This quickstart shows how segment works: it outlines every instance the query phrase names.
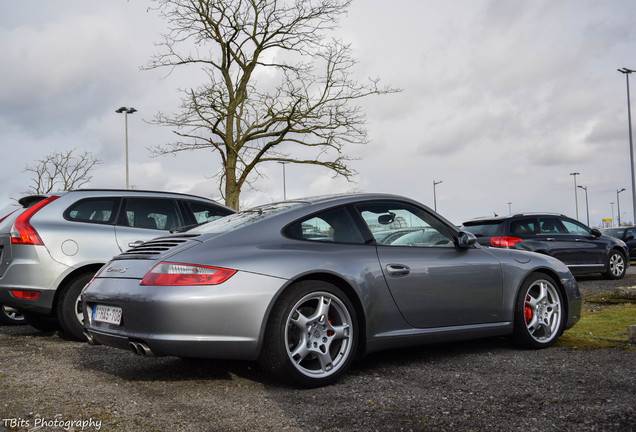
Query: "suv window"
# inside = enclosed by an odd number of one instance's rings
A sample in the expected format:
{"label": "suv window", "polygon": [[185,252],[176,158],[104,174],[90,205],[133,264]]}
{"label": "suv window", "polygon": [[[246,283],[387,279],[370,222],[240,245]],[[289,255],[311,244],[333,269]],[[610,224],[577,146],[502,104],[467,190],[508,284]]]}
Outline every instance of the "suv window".
{"label": "suv window", "polygon": [[588,228],[574,221],[564,219],[561,221],[567,230],[570,234],[574,234],[587,236],[591,235],[591,233]]}
{"label": "suv window", "polygon": [[472,222],[463,224],[462,230],[463,229],[475,235],[477,238],[482,237],[491,237],[495,236],[502,221],[485,221],[476,223]]}
{"label": "suv window", "polygon": [[540,217],[539,220],[540,229],[540,233],[545,234],[552,234],[559,233],[566,234],[567,232],[557,217]]}
{"label": "suv window", "polygon": [[136,198],[127,198],[125,201],[125,209],[123,217],[120,224],[126,226],[151,229],[167,230],[184,225],[176,200],[170,199]]}
{"label": "suv window", "polygon": [[219,207],[216,207],[206,203],[195,201],[186,200],[185,203],[190,210],[194,216],[197,224],[209,222],[231,214],[232,212]]}
{"label": "suv window", "polygon": [[529,234],[533,234],[537,231],[537,227],[538,223],[536,218],[528,218],[522,219],[514,220],[510,222],[510,233],[513,234],[520,235]]}
{"label": "suv window", "polygon": [[356,206],[374,237],[377,243],[390,246],[442,247],[455,247],[452,237],[447,231],[446,226],[433,216],[423,210],[404,203],[374,203],[360,204]]}
{"label": "suv window", "polygon": [[92,198],[80,200],[75,203],[66,210],[63,215],[66,220],[80,222],[107,224],[113,223],[116,216],[119,205],[120,199],[115,197],[111,198]]}
{"label": "suv window", "polygon": [[347,243],[364,244],[364,239],[351,215],[347,209],[343,207],[339,207],[334,209],[317,214],[312,217],[294,223],[287,228],[285,232],[289,237],[296,239],[341,243]]}

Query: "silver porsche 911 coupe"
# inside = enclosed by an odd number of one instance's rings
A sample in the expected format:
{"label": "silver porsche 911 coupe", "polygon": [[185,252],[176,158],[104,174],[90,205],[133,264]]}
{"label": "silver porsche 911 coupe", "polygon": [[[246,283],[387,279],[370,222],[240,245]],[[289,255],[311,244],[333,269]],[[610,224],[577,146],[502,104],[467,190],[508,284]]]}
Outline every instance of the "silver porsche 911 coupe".
{"label": "silver porsche 911 coupe", "polygon": [[350,194],[283,202],[261,206],[229,216],[187,231],[151,240],[112,259],[86,287],[81,295],[88,343],[118,347],[145,356],[163,355],[192,358],[257,360],[262,367],[297,386],[313,387],[331,384],[346,372],[354,360],[374,351],[425,343],[506,335],[516,344],[531,349],[550,347],[564,331],[574,325],[580,317],[581,299],[577,283],[565,265],[556,259],[533,252],[479,247],[472,234],[461,231],[430,209],[408,198],[382,194]]}

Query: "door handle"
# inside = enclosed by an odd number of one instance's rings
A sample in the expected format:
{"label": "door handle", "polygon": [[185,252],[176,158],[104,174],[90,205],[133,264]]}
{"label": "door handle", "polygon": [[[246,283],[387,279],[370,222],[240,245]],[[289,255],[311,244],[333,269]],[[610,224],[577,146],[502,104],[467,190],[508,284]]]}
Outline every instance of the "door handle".
{"label": "door handle", "polygon": [[131,249],[132,248],[139,246],[145,242],[141,240],[139,240],[132,242],[128,243],[128,245]]}
{"label": "door handle", "polygon": [[547,239],[546,237],[546,241],[555,241],[555,238],[548,237]]}
{"label": "door handle", "polygon": [[391,276],[405,276],[409,274],[411,269],[407,266],[399,264],[387,264],[386,269],[387,273]]}

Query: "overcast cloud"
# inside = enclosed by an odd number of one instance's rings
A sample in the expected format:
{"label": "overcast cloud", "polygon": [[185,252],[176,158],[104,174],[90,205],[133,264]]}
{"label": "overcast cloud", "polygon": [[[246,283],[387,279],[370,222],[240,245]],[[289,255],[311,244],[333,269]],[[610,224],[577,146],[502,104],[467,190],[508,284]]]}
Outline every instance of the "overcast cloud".
{"label": "overcast cloud", "polygon": [[[468,0],[395,0],[356,0],[336,36],[350,42],[359,61],[356,71],[359,80],[377,76],[403,93],[365,99],[370,144],[349,148],[349,154],[360,159],[352,164],[359,173],[356,184],[334,178],[324,169],[286,165],[287,198],[345,191],[387,192],[406,195],[433,207],[433,181],[443,181],[437,188],[437,210],[456,224],[477,216],[530,211],[553,211],[575,216],[573,172],[580,172],[576,183],[588,187],[590,224],[597,227],[603,218],[611,218],[617,189],[628,188],[620,196],[622,219],[633,221],[625,78],[616,68],[636,68],[636,3],[631,0],[490,1]],[[164,77],[164,71],[140,71],[154,53],[164,25],[147,1],[32,0],[0,4],[0,140],[2,151],[0,198],[4,204],[28,189],[31,177],[23,168],[50,153],[74,148],[91,152],[105,162],[96,169],[90,187],[125,187],[124,118],[114,110],[123,105],[140,110],[129,118],[131,184],[136,188],[179,191],[221,199],[213,177],[219,168],[219,160],[212,152],[153,158],[147,148],[174,140],[169,129],[145,123],[159,111],[174,112],[179,104],[178,88],[195,86],[200,76],[195,70]],[[256,181],[257,190],[243,192],[243,207],[283,199],[282,166],[274,163],[261,169],[265,177]],[[579,188],[579,220],[586,222],[585,193]]]}

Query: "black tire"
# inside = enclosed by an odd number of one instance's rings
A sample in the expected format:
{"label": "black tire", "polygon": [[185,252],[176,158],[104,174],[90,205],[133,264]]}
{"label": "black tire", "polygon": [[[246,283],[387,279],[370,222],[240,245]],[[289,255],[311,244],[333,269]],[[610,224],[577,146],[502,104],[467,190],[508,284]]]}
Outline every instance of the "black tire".
{"label": "black tire", "polygon": [[23,312],[23,315],[27,323],[36,329],[45,332],[52,332],[56,331],[61,330],[60,323],[55,315],[46,315],[38,314],[27,312]]}
{"label": "black tire", "polygon": [[87,341],[83,333],[84,329],[83,324],[83,313],[81,304],[79,301],[80,294],[85,285],[91,280],[94,275],[93,273],[84,273],[73,279],[63,287],[58,300],[57,307],[57,313],[59,321],[66,335],[71,338],[80,341]]}
{"label": "black tire", "polygon": [[0,305],[0,325],[23,325],[27,324],[22,313],[14,309],[7,307],[3,305]]}
{"label": "black tire", "polygon": [[625,274],[626,270],[626,263],[625,256],[620,252],[616,250],[612,250],[608,258],[607,267],[607,272],[602,274],[605,279],[615,280],[623,278]]}
{"label": "black tire", "polygon": [[512,338],[514,344],[521,347],[531,349],[539,349],[546,348],[554,344],[563,331],[565,315],[565,310],[561,293],[554,279],[542,273],[536,273],[529,276],[523,284],[518,294],[515,305],[514,327]]}
{"label": "black tire", "polygon": [[273,308],[266,329],[263,346],[258,361],[262,368],[283,380],[298,386],[310,388],[331,384],[340,378],[348,369],[355,358],[358,342],[358,323],[356,311],[348,297],[337,287],[330,283],[319,281],[304,281],[293,285],[282,295]]}

